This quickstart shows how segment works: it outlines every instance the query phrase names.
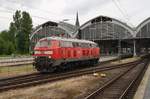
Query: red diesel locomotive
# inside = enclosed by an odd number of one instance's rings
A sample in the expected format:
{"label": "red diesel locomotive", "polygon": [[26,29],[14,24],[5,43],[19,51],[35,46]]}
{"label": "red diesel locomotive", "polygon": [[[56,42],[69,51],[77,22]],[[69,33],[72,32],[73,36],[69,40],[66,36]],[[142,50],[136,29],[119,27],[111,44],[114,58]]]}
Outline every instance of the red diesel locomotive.
{"label": "red diesel locomotive", "polygon": [[34,49],[34,54],[33,56],[35,57],[34,61],[34,65],[36,69],[40,72],[51,72],[55,70],[56,69],[60,68],[64,68],[67,66],[71,66],[77,64],[75,65],[82,64],[94,64],[98,62],[100,54],[100,50],[96,43],[95,43],[91,41],[75,39],[71,39],[58,37],[45,37],[47,38],[40,39],[38,43],[36,45]]}

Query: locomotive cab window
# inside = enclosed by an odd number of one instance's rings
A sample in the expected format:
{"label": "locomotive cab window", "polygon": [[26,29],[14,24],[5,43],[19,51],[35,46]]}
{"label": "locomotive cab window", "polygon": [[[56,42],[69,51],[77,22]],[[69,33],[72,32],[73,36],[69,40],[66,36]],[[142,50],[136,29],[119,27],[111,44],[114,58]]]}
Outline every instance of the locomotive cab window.
{"label": "locomotive cab window", "polygon": [[83,48],[88,48],[88,44],[86,43],[80,43],[80,46]]}
{"label": "locomotive cab window", "polygon": [[72,42],[66,41],[60,41],[61,48],[62,47],[73,47],[73,46]]}
{"label": "locomotive cab window", "polygon": [[51,46],[51,42],[47,40],[41,40],[43,41],[39,41],[36,45],[36,47],[47,47]]}
{"label": "locomotive cab window", "polygon": [[76,42],[72,42],[73,47],[79,47],[79,44]]}

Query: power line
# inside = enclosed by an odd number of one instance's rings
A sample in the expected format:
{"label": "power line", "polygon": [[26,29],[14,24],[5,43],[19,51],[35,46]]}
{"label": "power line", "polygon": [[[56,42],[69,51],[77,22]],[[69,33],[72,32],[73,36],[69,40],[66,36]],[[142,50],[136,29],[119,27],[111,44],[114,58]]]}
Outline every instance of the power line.
{"label": "power line", "polygon": [[[33,15],[31,13],[31,16],[39,19],[48,20],[52,20],[52,19],[44,17]],[[13,14],[13,12],[11,11],[4,10],[0,10],[0,12],[8,13]]]}
{"label": "power line", "polygon": [[[32,17],[45,20],[48,21],[49,20],[58,21],[60,20],[56,20],[44,17],[31,14],[30,14]],[[6,7],[0,7],[6,9],[7,10],[2,10],[2,12],[6,13],[10,13],[13,14],[14,13],[14,9],[9,9]]]}
{"label": "power line", "polygon": [[12,12],[5,10],[1,10],[0,8],[0,12],[8,13],[12,14]]}
{"label": "power line", "polygon": [[10,19],[12,18],[1,16],[0,17],[1,18],[6,19]]}
{"label": "power line", "polygon": [[25,7],[36,10],[41,10],[39,11],[44,12],[48,14],[52,13],[56,15],[60,15],[59,14],[49,11],[38,8],[36,8],[32,6],[33,7],[29,6],[31,7],[25,5],[21,3],[21,4],[17,2],[13,1],[5,0],[8,2],[20,5],[23,7]]}
{"label": "power line", "polygon": [[[126,13],[125,15],[126,10],[124,8],[124,11],[122,10],[120,6],[119,6],[120,4],[121,6],[120,2],[117,0],[118,1],[118,2],[118,3],[117,3],[116,0],[112,0],[115,5],[123,16],[128,22],[129,23],[133,26],[134,25],[130,22],[129,17],[130,16]],[[119,3],[119,5],[118,6],[118,4]]]}
{"label": "power line", "polygon": [[122,5],[119,0],[116,0],[122,8],[123,12],[125,12],[126,15],[129,19],[130,17],[127,12],[126,10]]}
{"label": "power line", "polygon": [[[40,11],[48,13],[50,16],[51,14],[49,13],[54,13],[52,12],[41,9],[33,7],[31,7],[18,3],[18,2],[6,0],[8,2],[20,5],[23,7],[23,6],[28,8]],[[5,9],[7,10],[0,10],[0,12],[9,13],[13,14],[14,13],[16,9],[5,7],[0,7]],[[30,14],[32,17],[44,20],[48,21],[49,20],[54,21],[58,21],[60,20],[56,20],[44,17],[31,14]],[[23,8],[22,9],[23,11]]]}
{"label": "power line", "polygon": [[33,17],[40,19],[47,20],[51,20],[51,19],[39,16],[31,15]]}
{"label": "power line", "polygon": [[116,0],[122,8],[122,9],[126,16],[126,20],[127,19],[129,24],[132,26],[134,26],[130,21],[130,17],[126,10],[122,5],[119,0]]}
{"label": "power line", "polygon": [[[47,14],[52,15],[52,14],[49,13],[53,13],[53,15],[56,15],[56,13],[50,12],[50,11],[44,10],[39,8],[35,8],[35,7],[29,7],[29,6],[27,6],[21,3],[22,4],[19,3],[14,1],[9,1],[9,0],[6,0],[7,2],[9,2],[9,3],[14,3],[15,4],[21,5],[22,7],[25,7],[30,9],[33,10],[34,9],[34,10],[37,10],[41,12],[44,12],[47,13]],[[53,21],[59,21],[59,20],[55,20],[50,18],[46,18],[47,17],[37,16],[37,15],[33,15],[33,14],[30,15],[35,18],[34,18],[43,19],[43,20],[53,20]],[[5,13],[13,13],[16,9],[11,9],[6,7],[1,7],[4,8],[10,11],[6,11],[6,12],[4,11]],[[23,8],[22,8],[23,11]],[[13,11],[13,12],[12,11]],[[58,14],[57,15],[58,15]]]}
{"label": "power line", "polygon": [[126,17],[125,13],[124,13],[115,0],[112,0],[115,5],[124,17]]}

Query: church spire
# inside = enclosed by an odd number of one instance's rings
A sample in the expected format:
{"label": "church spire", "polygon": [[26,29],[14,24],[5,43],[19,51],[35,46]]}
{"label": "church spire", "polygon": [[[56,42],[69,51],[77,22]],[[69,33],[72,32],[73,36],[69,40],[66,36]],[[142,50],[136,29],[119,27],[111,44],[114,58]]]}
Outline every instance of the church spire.
{"label": "church spire", "polygon": [[79,22],[78,13],[77,11],[76,17],[76,21],[75,26],[79,27],[80,26]]}

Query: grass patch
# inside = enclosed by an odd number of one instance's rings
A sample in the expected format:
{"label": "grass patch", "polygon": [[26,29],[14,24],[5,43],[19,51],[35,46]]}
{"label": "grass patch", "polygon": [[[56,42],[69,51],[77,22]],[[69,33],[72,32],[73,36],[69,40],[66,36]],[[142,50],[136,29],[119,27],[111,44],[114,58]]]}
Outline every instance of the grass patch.
{"label": "grass patch", "polygon": [[6,66],[0,67],[0,75],[7,74],[15,74],[28,73],[36,71],[33,66],[34,65],[21,65],[23,66],[19,66],[5,67]]}

